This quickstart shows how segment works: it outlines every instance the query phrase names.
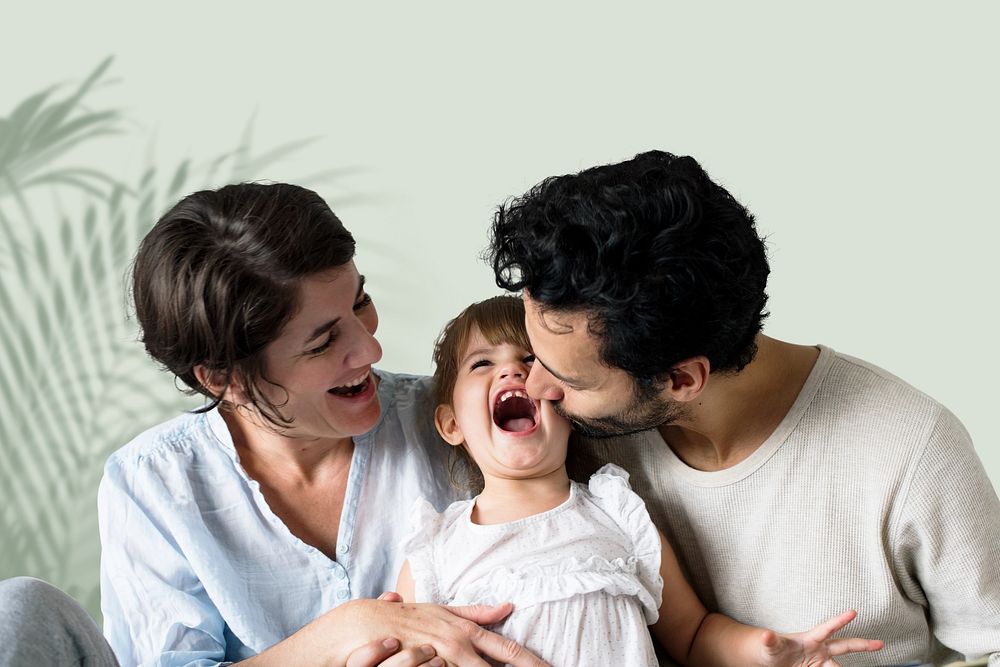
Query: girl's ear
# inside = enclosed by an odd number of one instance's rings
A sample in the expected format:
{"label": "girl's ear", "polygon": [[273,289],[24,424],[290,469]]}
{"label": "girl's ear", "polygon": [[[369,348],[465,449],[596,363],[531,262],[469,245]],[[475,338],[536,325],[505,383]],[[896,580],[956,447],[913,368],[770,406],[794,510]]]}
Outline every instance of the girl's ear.
{"label": "girl's ear", "polygon": [[434,419],[436,428],[443,439],[450,444],[454,446],[458,446],[464,444],[464,437],[457,422],[454,411],[450,405],[444,404],[439,404],[435,410]]}

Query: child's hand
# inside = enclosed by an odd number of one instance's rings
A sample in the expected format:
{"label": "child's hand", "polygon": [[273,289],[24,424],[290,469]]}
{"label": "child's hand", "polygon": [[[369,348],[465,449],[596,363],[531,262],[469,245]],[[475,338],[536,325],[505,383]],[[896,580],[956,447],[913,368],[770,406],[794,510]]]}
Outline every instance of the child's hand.
{"label": "child's hand", "polygon": [[833,658],[837,656],[858,652],[868,652],[880,650],[884,645],[882,641],[858,638],[847,638],[829,639],[832,635],[850,623],[857,615],[857,611],[849,610],[805,632],[790,634],[778,634],[769,630],[763,632],[760,636],[760,667],[832,667],[839,664]]}

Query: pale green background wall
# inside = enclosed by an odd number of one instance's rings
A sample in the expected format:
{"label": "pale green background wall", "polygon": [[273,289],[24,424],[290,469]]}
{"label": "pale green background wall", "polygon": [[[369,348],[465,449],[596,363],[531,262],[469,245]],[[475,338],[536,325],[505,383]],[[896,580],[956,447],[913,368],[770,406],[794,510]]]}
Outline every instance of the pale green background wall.
{"label": "pale green background wall", "polygon": [[[83,142],[59,164],[97,167],[135,185],[147,165],[159,166],[156,214],[172,170],[187,157],[202,166],[240,144],[244,128],[254,114],[254,146],[265,149],[310,136],[315,142],[268,166],[243,172],[254,178],[294,180],[336,168],[326,181],[312,181],[361,241],[358,262],[380,309],[385,369],[427,372],[432,341],[443,322],[465,304],[498,291],[479,256],[495,203],[549,175],[624,158],[653,147],[692,155],[753,210],[769,240],[772,268],[769,334],[797,342],[820,342],[883,366],[947,404],[967,424],[994,484],[1000,488],[1000,428],[994,418],[998,396],[998,215],[995,200],[1000,169],[998,4],[992,2],[704,3],[435,3],[118,3],[24,3],[4,15],[0,116],[6,116],[28,95],[54,83],[77,84],[107,55],[115,55],[108,84],[87,98],[92,108],[122,108],[124,134]],[[93,495],[101,463],[111,449],[177,405],[169,379],[137,367],[123,371],[133,385],[103,376],[80,382],[73,402],[92,382],[111,411],[90,427],[32,439],[20,436],[9,408],[59,418],[60,385],[50,382],[46,393],[57,405],[40,413],[36,401],[6,400],[2,464],[15,487],[3,488],[2,577],[22,572],[46,576],[96,607]],[[85,222],[75,191],[42,187],[30,191],[32,221],[10,195],[0,205],[28,250],[32,227],[48,245],[52,275],[69,271],[59,263],[61,214],[78,230]],[[47,374],[60,378],[67,361],[44,361],[51,347],[93,336],[94,316],[81,316],[54,334],[29,327]],[[13,310],[30,314],[42,293],[38,277],[19,275],[9,248],[0,253],[0,275],[13,293]],[[97,352],[109,365],[126,356],[130,328],[115,332],[123,347]],[[72,493],[46,479],[45,470],[60,470],[77,479]],[[133,233],[153,218],[132,205]],[[18,353],[11,329],[0,328],[7,353]],[[125,408],[143,391],[150,396],[131,415]],[[50,535],[39,550],[24,542],[35,534]],[[70,520],[59,516],[63,505],[74,507]]]}

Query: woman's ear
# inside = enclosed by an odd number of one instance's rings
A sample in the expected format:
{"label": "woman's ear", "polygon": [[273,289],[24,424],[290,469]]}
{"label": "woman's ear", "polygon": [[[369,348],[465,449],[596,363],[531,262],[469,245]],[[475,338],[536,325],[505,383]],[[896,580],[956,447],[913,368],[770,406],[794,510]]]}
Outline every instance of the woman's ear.
{"label": "woman's ear", "polygon": [[235,405],[246,403],[243,393],[235,381],[235,375],[228,384],[225,372],[216,370],[211,370],[202,365],[196,365],[193,369],[196,378],[201,385],[211,392],[213,396],[219,396],[223,399]]}
{"label": "woman's ear", "polygon": [[439,404],[435,410],[434,417],[435,425],[440,435],[445,441],[454,446],[458,446],[464,444],[464,437],[457,422],[453,408],[449,405],[445,404]]}

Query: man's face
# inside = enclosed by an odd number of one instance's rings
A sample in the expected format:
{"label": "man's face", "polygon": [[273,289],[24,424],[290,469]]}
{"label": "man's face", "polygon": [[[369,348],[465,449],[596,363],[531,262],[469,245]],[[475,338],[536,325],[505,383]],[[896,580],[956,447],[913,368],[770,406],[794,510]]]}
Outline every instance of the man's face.
{"label": "man's face", "polygon": [[600,341],[589,331],[587,314],[580,312],[543,312],[535,301],[525,294],[525,323],[536,358],[526,383],[526,390],[532,398],[550,400],[556,412],[568,419],[584,435],[597,438],[621,435],[658,427],[676,420],[683,414],[682,405],[665,397],[658,387],[642,386],[623,370],[609,367],[602,363],[599,356]]}

